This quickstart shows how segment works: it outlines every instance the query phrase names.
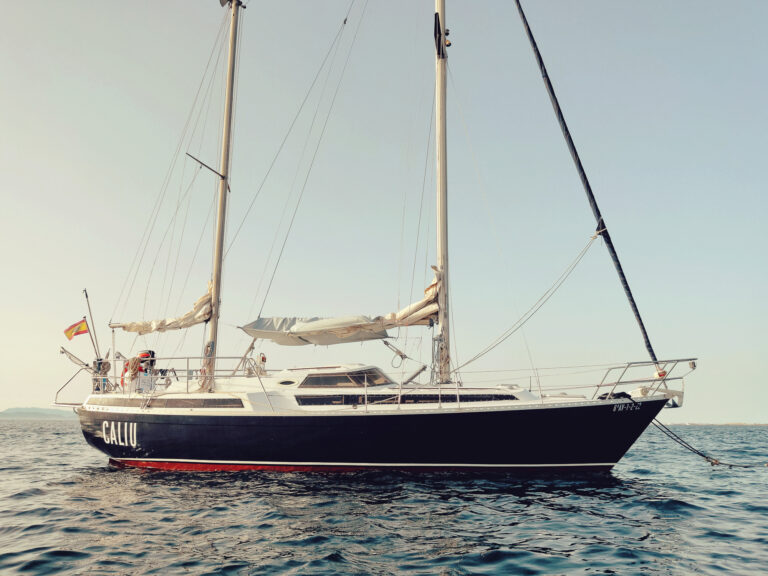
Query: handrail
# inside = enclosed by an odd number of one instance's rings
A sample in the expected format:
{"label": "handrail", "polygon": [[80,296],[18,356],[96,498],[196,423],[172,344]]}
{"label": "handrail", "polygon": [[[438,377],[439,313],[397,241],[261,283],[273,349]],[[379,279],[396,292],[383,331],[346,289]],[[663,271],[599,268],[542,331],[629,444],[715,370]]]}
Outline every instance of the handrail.
{"label": "handrail", "polygon": [[79,375],[83,370],[87,370],[87,367],[84,366],[79,369],[67,382],[57,390],[54,400],[54,405],[64,405],[79,406],[80,403],[76,404],[60,402],[58,401],[58,397],[62,390],[72,382],[78,374]]}
{"label": "handrail", "polygon": [[[639,386],[643,396],[656,394],[661,387],[667,388],[667,384],[673,382],[684,382],[684,377],[696,368],[696,358],[682,358],[673,360],[627,362],[607,368],[598,383],[593,383],[547,386],[540,394],[541,400],[569,392],[584,398],[589,398],[588,390],[592,390],[591,400],[596,400],[602,389],[608,389],[607,393],[601,394],[601,398],[613,398],[618,387]],[[194,368],[196,361],[203,361],[204,357],[178,356],[163,358],[154,358],[154,366],[161,364],[163,368],[155,367],[147,373],[143,373],[134,381],[122,388],[118,382],[112,383],[106,378],[99,376],[99,385],[93,380],[93,392],[108,393],[115,390],[148,397],[148,402],[169,385],[165,380],[171,372],[188,393],[203,382],[206,375],[201,372],[201,367]],[[369,398],[370,384],[366,375],[363,388],[366,406],[396,401],[399,406],[407,396],[426,392],[439,394],[438,402],[441,406],[444,393],[454,394],[454,388],[412,381],[423,369],[398,385],[387,398]],[[253,371],[244,370],[241,357],[219,357],[221,367],[206,377],[239,378],[257,378],[272,410],[276,411],[262,380],[263,377],[274,377],[285,369],[275,369],[265,370],[261,364]],[[506,379],[495,385],[475,386],[469,385],[463,389],[469,393],[498,392],[525,388]],[[80,406],[59,401],[60,393],[83,371],[90,371],[90,366],[82,365],[74,375],[57,391],[54,402],[58,405]],[[231,367],[225,367],[228,360],[241,362],[241,369],[233,373]],[[311,389],[312,394],[331,395],[336,391],[332,389]],[[637,371],[649,367],[654,370],[653,376],[638,375]],[[672,374],[686,363],[691,370],[683,374]],[[304,368],[299,370],[325,370],[332,368],[326,367]],[[455,407],[460,407],[464,400],[459,393]],[[178,375],[179,370],[185,370],[183,379]],[[561,374],[563,379],[573,374]],[[169,361],[176,361],[174,367]]]}
{"label": "handrail", "polygon": [[[601,388],[611,386],[611,390],[608,393],[608,397],[613,396],[615,389],[619,386],[643,384],[651,384],[649,392],[656,393],[662,386],[667,387],[667,382],[682,380],[685,375],[681,376],[671,377],[671,373],[682,363],[687,362],[690,369],[689,373],[696,368],[696,358],[685,358],[670,360],[629,362],[621,366],[612,367],[607,370],[600,384],[596,386],[592,398],[594,399]],[[623,380],[624,377],[630,369],[642,368],[640,367],[654,367],[656,371],[654,378],[647,378]],[[605,384],[611,373],[621,369],[621,373],[615,381]]]}

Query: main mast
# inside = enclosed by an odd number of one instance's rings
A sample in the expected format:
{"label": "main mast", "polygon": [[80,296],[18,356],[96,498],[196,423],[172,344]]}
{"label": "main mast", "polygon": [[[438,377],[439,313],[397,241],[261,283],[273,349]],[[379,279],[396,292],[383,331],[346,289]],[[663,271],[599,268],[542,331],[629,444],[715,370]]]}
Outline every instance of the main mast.
{"label": "main mast", "polygon": [[436,51],[435,111],[436,115],[436,177],[437,199],[436,205],[437,219],[437,269],[440,285],[438,296],[438,319],[439,331],[436,341],[435,359],[437,366],[438,383],[443,384],[451,381],[450,358],[449,308],[448,227],[447,196],[447,151],[446,128],[446,92],[447,40],[447,31],[445,25],[445,0],[436,0],[434,32]]}
{"label": "main mast", "polygon": [[219,175],[218,201],[211,296],[211,303],[212,309],[209,324],[209,335],[205,350],[205,359],[204,364],[207,376],[203,386],[211,391],[215,385],[214,378],[218,325],[220,314],[220,299],[225,229],[226,208],[229,185],[230,153],[231,143],[236,56],[238,22],[239,10],[241,6],[241,0],[230,0],[231,12],[228,64],[221,157]]}

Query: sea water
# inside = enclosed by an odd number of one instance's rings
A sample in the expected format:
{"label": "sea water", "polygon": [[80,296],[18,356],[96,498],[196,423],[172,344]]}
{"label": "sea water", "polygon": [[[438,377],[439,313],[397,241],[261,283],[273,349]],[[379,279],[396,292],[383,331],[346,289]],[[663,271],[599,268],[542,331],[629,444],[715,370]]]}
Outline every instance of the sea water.
{"label": "sea water", "polygon": [[[686,574],[768,574],[768,467],[742,468],[713,467],[650,428],[612,472],[532,478],[508,474],[485,476],[475,474],[370,472],[338,474],[234,473],[174,473],[110,468],[105,457],[85,444],[76,421],[0,421],[0,574]],[[765,464],[768,460],[768,427],[728,426],[674,426],[674,430],[694,446],[727,462]]]}

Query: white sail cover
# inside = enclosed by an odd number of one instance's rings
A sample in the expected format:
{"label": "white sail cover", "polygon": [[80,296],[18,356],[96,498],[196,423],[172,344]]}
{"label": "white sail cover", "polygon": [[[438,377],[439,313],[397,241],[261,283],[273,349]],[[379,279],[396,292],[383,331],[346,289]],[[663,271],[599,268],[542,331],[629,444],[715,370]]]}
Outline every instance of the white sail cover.
{"label": "white sail cover", "polygon": [[210,319],[212,310],[211,305],[212,299],[210,286],[208,292],[196,301],[192,309],[182,316],[175,318],[170,318],[148,321],[142,321],[123,323],[109,323],[110,328],[120,328],[125,331],[130,332],[135,332],[142,335],[154,332],[163,332],[169,330],[176,330],[186,328],[201,323],[206,322]]}
{"label": "white sail cover", "polygon": [[397,312],[371,318],[367,316],[351,316],[335,318],[317,318],[277,317],[261,318],[240,328],[254,338],[270,340],[281,345],[328,345],[386,338],[388,329],[400,326],[429,325],[436,321],[438,311],[437,298],[439,284],[436,280],[425,291],[425,298]]}

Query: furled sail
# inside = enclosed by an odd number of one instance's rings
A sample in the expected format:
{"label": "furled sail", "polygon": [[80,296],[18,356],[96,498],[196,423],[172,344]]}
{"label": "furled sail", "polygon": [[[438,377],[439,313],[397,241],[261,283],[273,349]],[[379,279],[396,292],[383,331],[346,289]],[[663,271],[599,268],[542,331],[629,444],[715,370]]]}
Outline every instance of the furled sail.
{"label": "furled sail", "polygon": [[312,318],[278,317],[261,318],[240,328],[252,337],[259,339],[267,339],[281,345],[327,345],[387,338],[387,329],[401,326],[430,325],[436,321],[438,312],[437,296],[440,283],[436,279],[425,291],[425,298],[406,307],[398,312],[376,317],[360,316],[351,316],[335,318]]}
{"label": "furled sail", "polygon": [[196,301],[192,309],[182,316],[174,318],[170,318],[148,321],[142,321],[122,323],[109,323],[110,328],[120,328],[125,331],[130,332],[135,332],[142,335],[154,332],[163,332],[169,330],[176,330],[186,328],[200,323],[207,322],[211,316],[211,305],[212,299],[210,286],[208,292]]}

